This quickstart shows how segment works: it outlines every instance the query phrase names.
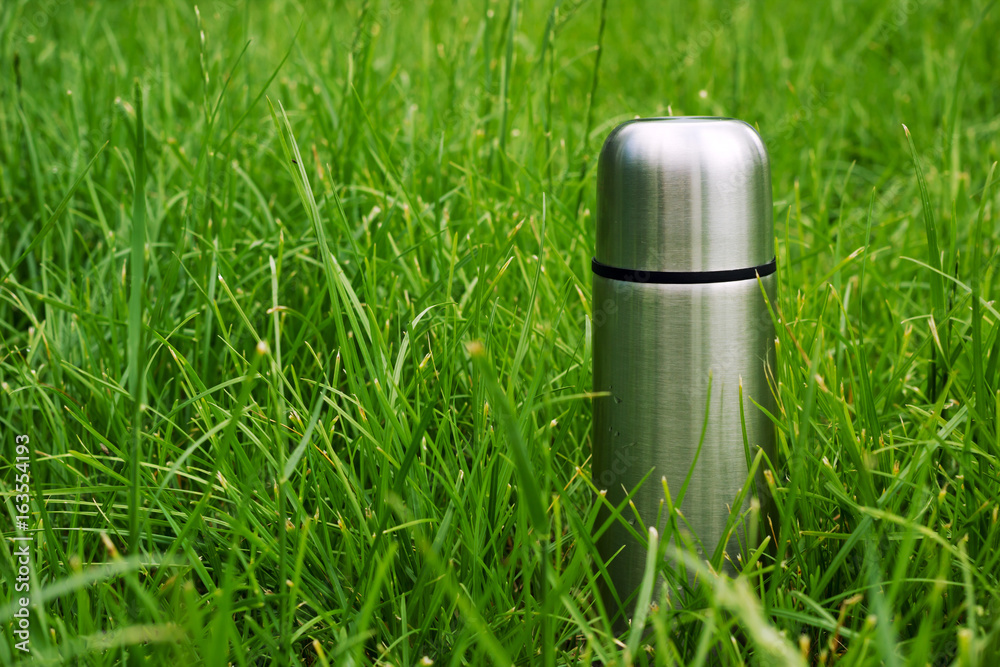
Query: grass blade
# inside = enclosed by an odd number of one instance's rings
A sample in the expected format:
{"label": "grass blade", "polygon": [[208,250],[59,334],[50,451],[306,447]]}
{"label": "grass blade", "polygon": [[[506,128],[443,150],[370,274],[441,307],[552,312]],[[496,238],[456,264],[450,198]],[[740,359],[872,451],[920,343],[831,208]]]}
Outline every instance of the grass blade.
{"label": "grass blade", "polygon": [[[920,194],[924,222],[925,234],[928,246],[928,263],[934,270],[929,277],[934,328],[939,327],[944,319],[945,312],[944,281],[941,275],[942,269],[937,230],[931,203],[923,173],[909,129],[902,125],[907,139]],[[935,348],[932,348],[930,367],[928,378],[928,399],[933,400],[936,395],[936,385],[937,368]],[[943,349],[947,360],[947,346]]]}
{"label": "grass blade", "polygon": [[653,588],[657,571],[657,565],[660,561],[659,552],[659,536],[655,527],[650,527],[648,533],[647,551],[644,572],[638,596],[626,647],[625,660],[626,664],[630,664],[637,652],[645,628],[646,620],[650,610]]}
{"label": "grass blade", "polygon": [[145,352],[143,344],[143,298],[145,287],[146,208],[145,197],[145,135],[141,84],[136,80],[134,91],[136,101],[135,156],[135,182],[132,218],[132,239],[130,256],[131,278],[128,325],[129,387],[133,403],[132,418],[132,439],[129,466],[130,473],[129,528],[128,554],[136,554],[139,543],[139,471],[142,458],[142,419],[146,403],[145,370]]}
{"label": "grass blade", "polygon": [[480,372],[487,387],[487,393],[498,413],[505,430],[518,476],[519,488],[519,497],[524,500],[531,524],[539,537],[548,536],[549,529],[544,502],[541,496],[543,492],[538,486],[538,478],[531,463],[527,445],[523,437],[512,407],[508,398],[495,378],[492,367],[488,361],[485,347],[479,341],[468,344],[470,356]]}

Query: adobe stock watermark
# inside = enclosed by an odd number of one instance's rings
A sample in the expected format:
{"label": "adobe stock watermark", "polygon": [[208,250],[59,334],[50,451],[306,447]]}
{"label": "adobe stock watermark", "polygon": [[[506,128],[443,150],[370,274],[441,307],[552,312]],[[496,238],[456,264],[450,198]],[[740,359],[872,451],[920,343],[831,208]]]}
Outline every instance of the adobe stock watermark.
{"label": "adobe stock watermark", "polygon": [[[30,44],[37,41],[39,32],[49,26],[60,12],[74,8],[73,0],[41,0],[29,4],[29,8],[18,22],[12,34],[13,42],[17,44],[25,43]],[[218,16],[223,17],[238,9],[243,2],[239,0],[211,0],[204,6]]]}
{"label": "adobe stock watermark", "polygon": [[13,616],[12,633],[16,640],[15,649],[28,653],[31,633],[30,600],[32,566],[30,548],[33,539],[33,535],[24,535],[28,530],[30,512],[31,466],[29,452],[30,439],[28,435],[22,434],[15,437],[15,446],[14,527],[17,535],[11,538],[16,544],[13,554],[15,562],[15,571],[11,598],[15,605]]}
{"label": "adobe stock watermark", "polygon": [[[768,345],[767,355],[770,359],[748,355],[744,346],[723,344],[712,346],[706,372],[687,376],[677,396],[685,396],[694,410],[702,411],[711,392],[712,410],[736,404],[740,401],[738,391],[749,391],[744,384],[737,385],[733,373],[738,369],[743,381],[747,381],[769,361],[774,369],[774,350]],[[635,309],[631,299],[643,299],[637,287],[643,285],[653,285],[651,272],[639,270],[632,272],[633,281],[606,280],[611,294],[595,305],[592,317],[595,345],[598,339],[597,331],[611,322],[613,327],[620,313],[633,314]],[[609,425],[609,433],[615,443],[610,459],[598,466],[602,471],[594,480],[599,488],[609,489],[632,468],[637,453],[634,449],[636,444],[627,433],[620,433]],[[762,345],[775,336],[774,325],[770,312],[762,303],[741,321],[740,326],[747,340]],[[596,401],[608,401],[603,409],[608,409],[624,400],[615,388],[608,386],[594,387],[599,391],[610,391],[610,396],[601,396]],[[747,414],[756,409],[752,395],[742,395],[743,407]],[[614,347],[621,344],[620,340],[606,340],[607,345]],[[766,407],[770,393],[766,396],[758,396]],[[759,290],[760,284],[752,279],[752,290]],[[753,291],[752,296],[757,300],[759,292]],[[732,378],[727,386],[726,377]],[[599,409],[595,401],[594,408]]]}
{"label": "adobe stock watermark", "polygon": [[[608,280],[615,294],[606,298],[601,304],[597,304],[592,316],[592,322],[595,329],[604,326],[610,318],[616,316],[625,300],[632,298],[635,294],[635,284],[650,284],[651,272],[642,270],[632,272],[633,280],[628,282],[615,280]],[[736,345],[722,347],[713,358],[713,366],[721,368],[735,367],[746,362],[745,358]],[[773,324],[770,313],[766,307],[761,307],[752,318],[747,321],[745,329],[748,333],[757,335],[773,332]],[[692,386],[692,390],[700,391],[703,397],[708,388],[708,375]],[[776,305],[772,301],[772,309]]]}
{"label": "adobe stock watermark", "polygon": [[681,63],[686,66],[693,64],[703,50],[707,48],[732,24],[735,14],[750,7],[750,0],[739,0],[733,7],[722,10],[716,19],[711,21],[701,29],[696,32],[692,31],[687,39],[682,40],[677,44],[672,56],[669,61]]}
{"label": "adobe stock watermark", "polygon": [[362,13],[354,34],[350,48],[351,55],[356,55],[367,48],[370,44],[386,27],[390,21],[400,14],[404,6],[402,0],[391,0],[386,3],[378,3],[378,7],[374,12],[370,12],[370,4],[366,1],[363,6]]}
{"label": "adobe stock watermark", "polygon": [[[93,126],[81,125],[77,142],[69,153],[50,161],[48,169],[53,173],[76,174],[93,158],[106,142],[110,142],[121,118],[127,125],[134,122],[135,112],[134,101],[121,97],[115,97],[110,111],[101,115]],[[135,77],[144,93],[148,93],[152,86],[162,84],[165,78],[162,69],[148,66]],[[73,104],[73,90],[67,90],[66,94],[69,98],[69,103]]]}
{"label": "adobe stock watermark", "polygon": [[240,0],[210,0],[205,6],[206,10],[212,12],[215,17],[223,18],[240,7],[244,2]]}
{"label": "adobe stock watermark", "polygon": [[70,0],[43,0],[34,4],[21,18],[13,32],[13,43],[34,43],[37,39],[36,32],[46,28],[60,10],[71,4]]}
{"label": "adobe stock watermark", "polygon": [[604,467],[600,475],[592,480],[598,489],[606,490],[615,488],[622,478],[632,467],[635,462],[634,449],[637,444],[635,441],[630,441],[620,446],[614,448],[614,452],[608,465]]}
{"label": "adobe stock watermark", "polygon": [[[912,16],[926,5],[930,4],[932,0],[898,0],[892,9],[874,25],[873,40],[874,44],[884,44],[905,28]],[[847,69],[851,69],[857,74],[863,74],[867,69],[867,64],[862,56],[866,51],[862,51],[847,64]]]}
{"label": "adobe stock watermark", "polygon": [[[769,154],[775,155],[783,143],[787,141],[794,132],[812,121],[817,112],[825,107],[831,96],[826,90],[810,85],[799,97],[799,104],[773,122],[767,122],[760,127],[760,135]],[[733,169],[726,178],[715,179],[714,186],[719,194],[730,195],[746,191],[748,184],[754,180],[754,174],[748,171]]]}
{"label": "adobe stock watermark", "polygon": [[911,16],[919,10],[923,5],[927,4],[930,0],[899,0],[896,4],[889,16],[880,20],[877,27],[877,34],[884,41],[900,30],[907,24]]}

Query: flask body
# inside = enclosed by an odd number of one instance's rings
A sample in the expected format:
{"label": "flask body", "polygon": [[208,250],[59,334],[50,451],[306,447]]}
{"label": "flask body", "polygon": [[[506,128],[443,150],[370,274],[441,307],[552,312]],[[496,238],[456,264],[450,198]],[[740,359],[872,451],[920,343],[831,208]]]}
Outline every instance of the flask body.
{"label": "flask body", "polygon": [[[663,481],[683,517],[677,521],[682,531],[689,527],[700,541],[702,558],[711,559],[719,543],[733,562],[748,539],[755,544],[756,535],[747,535],[741,521],[727,530],[731,508],[748,479],[748,465],[761,447],[773,461],[775,434],[773,423],[760,407],[774,414],[774,400],[768,380],[773,377],[775,329],[764,296],[773,303],[777,276],[773,273],[759,278],[697,284],[653,284],[593,276],[593,375],[595,392],[608,392],[594,399],[593,442],[593,481],[613,507],[618,507],[633,489],[634,511],[626,504],[622,513],[625,522],[615,520],[597,541],[619,599],[624,603],[640,586],[646,558],[645,530],[654,525],[663,536],[668,514]],[[769,507],[761,466],[757,472],[756,489],[765,513]],[[745,495],[740,511],[748,510],[753,489]],[[606,602],[611,610],[614,598],[606,588]],[[721,567],[732,570],[724,555]]]}

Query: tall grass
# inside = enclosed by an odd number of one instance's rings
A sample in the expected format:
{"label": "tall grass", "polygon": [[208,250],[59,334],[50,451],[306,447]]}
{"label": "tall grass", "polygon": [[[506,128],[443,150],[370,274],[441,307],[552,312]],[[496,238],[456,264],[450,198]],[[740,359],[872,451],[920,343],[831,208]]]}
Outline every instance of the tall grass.
{"label": "tall grass", "polygon": [[[993,665],[1000,657],[1000,317],[996,305],[998,111],[994,6],[975,0],[958,7],[930,0],[871,3],[500,1],[446,4],[365,0],[331,8],[303,2],[51,3],[14,0],[0,6],[0,402],[0,491],[13,518],[15,434],[32,439],[32,632],[30,656],[0,641],[2,664],[411,665],[418,664]],[[737,116],[757,126],[771,153],[779,270],[776,380],[778,451],[766,474],[776,509],[761,519],[769,547],[740,554],[737,579],[723,577],[655,531],[634,629],[618,637],[598,592],[605,571],[594,542],[606,528],[599,482],[591,478],[591,257],[597,150],[608,131],[623,119],[668,114]],[[8,539],[0,551],[1,625],[11,629],[17,565]],[[699,587],[682,606],[656,583],[682,567],[698,576]],[[669,507],[671,533],[683,535],[683,517]]]}

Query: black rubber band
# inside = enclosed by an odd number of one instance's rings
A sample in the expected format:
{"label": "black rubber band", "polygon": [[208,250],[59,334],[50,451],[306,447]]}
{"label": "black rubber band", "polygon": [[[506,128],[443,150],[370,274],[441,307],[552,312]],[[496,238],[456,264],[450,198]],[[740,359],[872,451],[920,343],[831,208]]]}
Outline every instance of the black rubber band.
{"label": "black rubber band", "polygon": [[592,269],[595,274],[602,277],[614,280],[629,282],[655,284],[697,284],[725,282],[754,279],[758,276],[763,277],[776,272],[776,258],[765,264],[753,267],[729,270],[678,272],[666,271],[650,271],[627,269],[606,265],[593,258],[592,263]]}

